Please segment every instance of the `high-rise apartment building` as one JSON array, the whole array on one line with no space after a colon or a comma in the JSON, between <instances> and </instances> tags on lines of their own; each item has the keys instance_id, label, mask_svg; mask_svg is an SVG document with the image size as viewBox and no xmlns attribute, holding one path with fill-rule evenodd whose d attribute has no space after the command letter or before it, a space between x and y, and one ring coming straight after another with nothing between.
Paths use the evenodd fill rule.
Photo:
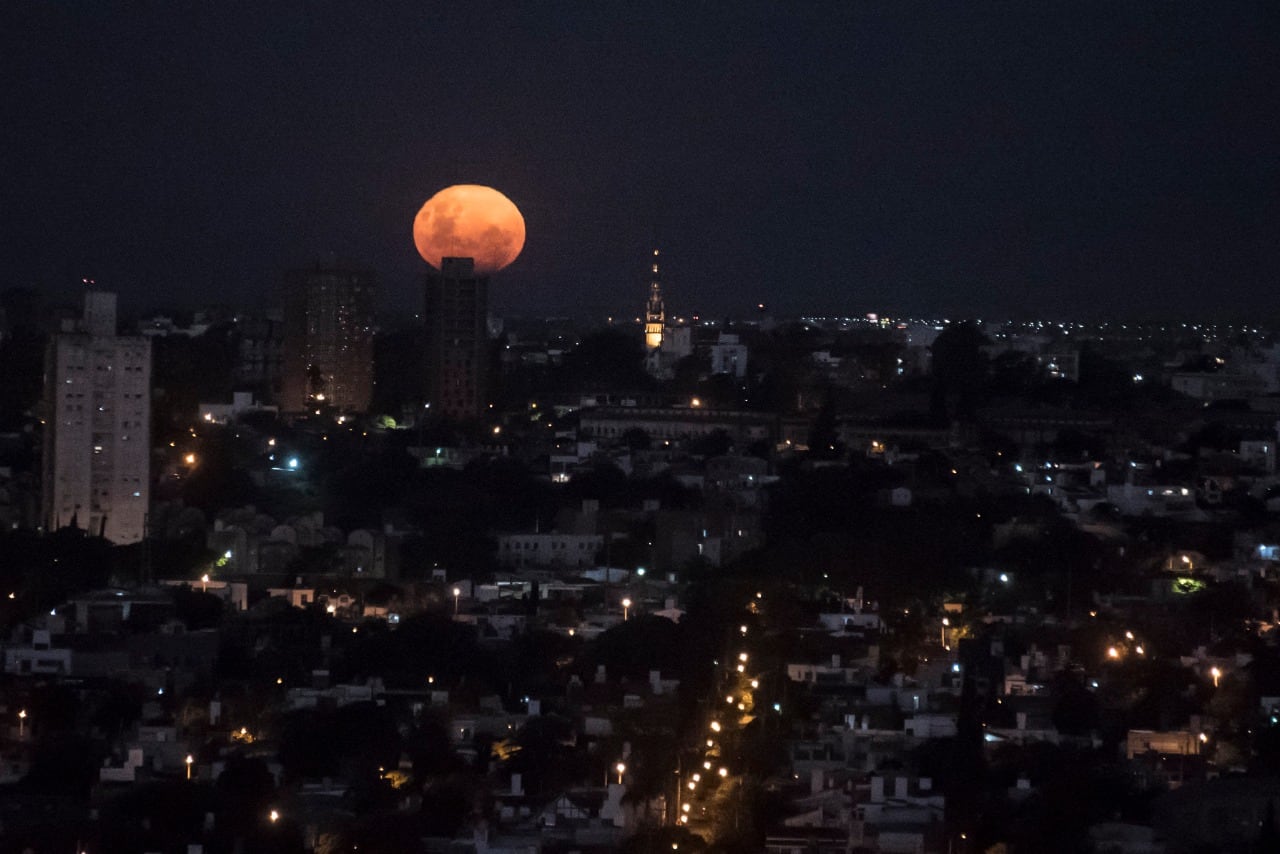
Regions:
<instances>
[{"instance_id":1,"label":"high-rise apartment building","mask_svg":"<svg viewBox=\"0 0 1280 854\"><path fill-rule=\"evenodd\" d=\"M44 524L47 530L76 527L120 545L144 539L149 502L151 343L147 337L116 335L116 294L97 291L87 291L81 321L66 321L62 332L52 337L46 353L42 496Z\"/></svg>"},{"instance_id":2,"label":"high-rise apartment building","mask_svg":"<svg viewBox=\"0 0 1280 854\"><path fill-rule=\"evenodd\" d=\"M459 419L477 418L487 406L488 386L488 277L475 275L473 258L442 258L441 271L427 274L425 290L425 308L427 399L433 414Z\"/></svg>"},{"instance_id":3,"label":"high-rise apartment building","mask_svg":"<svg viewBox=\"0 0 1280 854\"><path fill-rule=\"evenodd\" d=\"M365 412L372 398L375 282L372 272L316 263L313 267L289 272L286 276L284 298L283 360L280 405L284 412L301 412L323 405L343 411Z\"/></svg>"}]
</instances>

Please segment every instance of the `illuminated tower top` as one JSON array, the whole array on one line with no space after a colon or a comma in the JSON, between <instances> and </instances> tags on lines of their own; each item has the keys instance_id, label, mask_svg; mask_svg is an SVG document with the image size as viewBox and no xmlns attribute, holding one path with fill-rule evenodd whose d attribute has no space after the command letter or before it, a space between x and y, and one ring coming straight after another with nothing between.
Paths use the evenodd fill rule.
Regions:
<instances>
[{"instance_id":1,"label":"illuminated tower top","mask_svg":"<svg viewBox=\"0 0 1280 854\"><path fill-rule=\"evenodd\" d=\"M659 277L659 265L658 260L659 250L655 249L652 255L649 291L646 308L645 337L646 347L651 351L661 346L665 321L665 312Z\"/></svg>"}]
</instances>

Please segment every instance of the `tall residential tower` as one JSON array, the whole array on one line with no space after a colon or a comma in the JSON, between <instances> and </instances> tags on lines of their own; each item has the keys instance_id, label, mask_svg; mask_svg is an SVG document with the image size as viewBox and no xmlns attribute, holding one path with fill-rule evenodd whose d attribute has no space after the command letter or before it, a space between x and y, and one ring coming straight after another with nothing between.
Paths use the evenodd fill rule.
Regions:
<instances>
[{"instance_id":1,"label":"tall residential tower","mask_svg":"<svg viewBox=\"0 0 1280 854\"><path fill-rule=\"evenodd\" d=\"M473 259L446 257L441 260L441 270L428 273L425 286L425 308L427 399L433 415L465 420L478 417L486 407L488 399L488 299L489 277L475 274Z\"/></svg>"},{"instance_id":2,"label":"tall residential tower","mask_svg":"<svg viewBox=\"0 0 1280 854\"><path fill-rule=\"evenodd\" d=\"M373 388L373 356L375 281L371 272L317 263L314 267L288 272L285 283L282 358L281 409L286 412L300 412L324 405L342 411L364 412L370 404Z\"/></svg>"},{"instance_id":3,"label":"tall residential tower","mask_svg":"<svg viewBox=\"0 0 1280 854\"><path fill-rule=\"evenodd\" d=\"M45 382L46 423L43 446L42 502L46 530L76 527L120 545L144 539L149 500L151 343L145 336L116 336L116 294L90 290L85 294L83 319L64 323L64 330L51 339L46 353Z\"/></svg>"}]
</instances>

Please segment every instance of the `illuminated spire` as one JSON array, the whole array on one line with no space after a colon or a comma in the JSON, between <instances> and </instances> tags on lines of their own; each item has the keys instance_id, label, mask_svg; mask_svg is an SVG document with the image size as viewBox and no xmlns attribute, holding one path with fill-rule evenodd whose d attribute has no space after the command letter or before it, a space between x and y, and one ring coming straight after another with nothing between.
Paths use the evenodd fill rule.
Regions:
<instances>
[{"instance_id":1,"label":"illuminated spire","mask_svg":"<svg viewBox=\"0 0 1280 854\"><path fill-rule=\"evenodd\" d=\"M665 320L665 312L659 277L659 250L654 249L652 253L649 292L646 309L645 336L646 347L650 350L658 349L661 345Z\"/></svg>"}]
</instances>

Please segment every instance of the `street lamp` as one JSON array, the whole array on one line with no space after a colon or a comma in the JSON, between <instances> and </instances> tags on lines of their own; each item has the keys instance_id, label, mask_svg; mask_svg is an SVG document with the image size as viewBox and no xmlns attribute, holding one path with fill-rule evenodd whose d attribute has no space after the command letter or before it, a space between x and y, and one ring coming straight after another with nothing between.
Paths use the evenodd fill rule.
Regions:
<instances>
[{"instance_id":1,"label":"street lamp","mask_svg":"<svg viewBox=\"0 0 1280 854\"><path fill-rule=\"evenodd\" d=\"M192 768L194 761L193 755L188 754L185 758L186 772L186 778L188 781L192 779Z\"/></svg>"},{"instance_id":2,"label":"street lamp","mask_svg":"<svg viewBox=\"0 0 1280 854\"><path fill-rule=\"evenodd\" d=\"M461 592L459 587L455 587L451 590L455 600L454 616L458 615L459 605L459 600Z\"/></svg>"},{"instance_id":3,"label":"street lamp","mask_svg":"<svg viewBox=\"0 0 1280 854\"><path fill-rule=\"evenodd\" d=\"M201 579L202 585L202 593L207 593L207 585L210 579L210 577L207 573L202 575Z\"/></svg>"},{"instance_id":4,"label":"street lamp","mask_svg":"<svg viewBox=\"0 0 1280 854\"><path fill-rule=\"evenodd\" d=\"M623 781L623 776L626 770L626 765L622 762L618 762L615 766L615 770L617 774L617 780L620 785Z\"/></svg>"},{"instance_id":5,"label":"street lamp","mask_svg":"<svg viewBox=\"0 0 1280 854\"><path fill-rule=\"evenodd\" d=\"M1210 673L1213 679L1214 686L1215 688L1219 687L1219 684L1222 673L1221 669L1216 666L1211 668Z\"/></svg>"},{"instance_id":6,"label":"street lamp","mask_svg":"<svg viewBox=\"0 0 1280 854\"><path fill-rule=\"evenodd\" d=\"M944 649L949 649L946 637L947 629L950 625L949 618L943 616L941 623L941 643Z\"/></svg>"},{"instance_id":7,"label":"street lamp","mask_svg":"<svg viewBox=\"0 0 1280 854\"><path fill-rule=\"evenodd\" d=\"M19 738L22 739L25 733L25 721L27 717L27 713L25 709L21 709L18 714L20 727L19 732Z\"/></svg>"},{"instance_id":8,"label":"street lamp","mask_svg":"<svg viewBox=\"0 0 1280 854\"><path fill-rule=\"evenodd\" d=\"M272 809L269 813L268 817L271 822L274 823L278 822L280 817L278 810Z\"/></svg>"},{"instance_id":9,"label":"street lamp","mask_svg":"<svg viewBox=\"0 0 1280 854\"><path fill-rule=\"evenodd\" d=\"M624 621L627 621L629 617L629 609L632 604L632 600L629 598L625 598L621 601L624 611Z\"/></svg>"}]
</instances>

